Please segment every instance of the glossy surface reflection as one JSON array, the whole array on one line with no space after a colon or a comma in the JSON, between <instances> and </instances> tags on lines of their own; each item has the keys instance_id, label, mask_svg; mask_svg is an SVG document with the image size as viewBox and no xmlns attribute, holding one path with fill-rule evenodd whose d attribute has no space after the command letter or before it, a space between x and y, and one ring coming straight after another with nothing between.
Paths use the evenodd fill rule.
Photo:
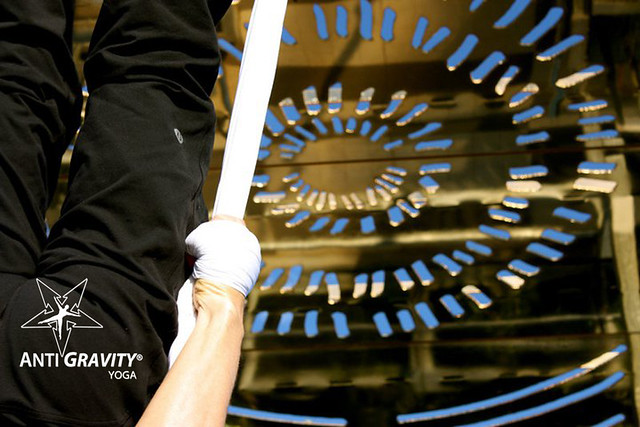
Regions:
<instances>
[{"instance_id":1,"label":"glossy surface reflection","mask_svg":"<svg viewBox=\"0 0 640 427\"><path fill-rule=\"evenodd\" d=\"M227 423L240 426L289 424L383 426L411 423L428 426L517 424L525 426L638 425L636 408L640 400L640 288L637 247L640 112L637 94L640 35L637 3L613 0L575 1L393 0L342 0L338 1L290 1L276 81L264 133L247 222L261 240L265 266L248 301L243 360ZM218 137L205 194L212 201L252 0L240 0L220 25L223 70L213 97L218 115Z\"/></svg>"}]
</instances>

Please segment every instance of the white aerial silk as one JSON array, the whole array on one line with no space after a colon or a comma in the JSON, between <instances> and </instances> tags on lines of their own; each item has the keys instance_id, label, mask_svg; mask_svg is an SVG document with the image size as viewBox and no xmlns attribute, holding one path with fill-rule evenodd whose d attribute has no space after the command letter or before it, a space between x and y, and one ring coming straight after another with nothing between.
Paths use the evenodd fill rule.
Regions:
<instances>
[{"instance_id":1,"label":"white aerial silk","mask_svg":"<svg viewBox=\"0 0 640 427\"><path fill-rule=\"evenodd\" d=\"M251 16L240 69L239 80L224 154L220 179L213 211L213 215L226 215L238 218L244 217L254 173L269 100L273 86L278 59L279 50L287 4L287 0L255 0ZM179 331L169 353L169 363L173 363L184 346L195 325L196 314L193 307L192 294L195 280L191 278L184 283L178 295Z\"/></svg>"}]
</instances>

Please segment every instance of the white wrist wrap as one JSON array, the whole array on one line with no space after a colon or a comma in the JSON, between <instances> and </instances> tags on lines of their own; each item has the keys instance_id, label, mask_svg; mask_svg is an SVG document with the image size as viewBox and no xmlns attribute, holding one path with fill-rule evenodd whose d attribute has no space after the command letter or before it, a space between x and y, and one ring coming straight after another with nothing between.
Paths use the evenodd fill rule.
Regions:
<instances>
[{"instance_id":1,"label":"white wrist wrap","mask_svg":"<svg viewBox=\"0 0 640 427\"><path fill-rule=\"evenodd\" d=\"M188 235L185 242L188 253L196 258L192 276L196 279L203 279L216 284L229 286L239 291L246 297L256 283L260 271L261 259L260 245L257 238L242 224L227 220L214 220L202 224Z\"/></svg>"}]
</instances>

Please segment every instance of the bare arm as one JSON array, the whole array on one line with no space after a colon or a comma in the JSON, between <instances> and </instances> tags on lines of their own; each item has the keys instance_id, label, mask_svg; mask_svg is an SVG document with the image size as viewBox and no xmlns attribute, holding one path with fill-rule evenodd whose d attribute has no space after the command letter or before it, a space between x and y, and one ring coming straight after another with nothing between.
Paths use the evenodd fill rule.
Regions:
<instances>
[{"instance_id":1,"label":"bare arm","mask_svg":"<svg viewBox=\"0 0 640 427\"><path fill-rule=\"evenodd\" d=\"M195 327L166 377L145 411L138 425L151 427L184 425L191 426L224 426L228 406L238 368L243 334L243 313L245 305L245 298L257 280L261 260L259 243L255 237L244 225L242 220L219 215L213 221L201 225L188 236L186 241L188 251L197 258L195 263L193 277L197 279L194 286L193 301L197 314Z\"/></svg>"},{"instance_id":2,"label":"bare arm","mask_svg":"<svg viewBox=\"0 0 640 427\"><path fill-rule=\"evenodd\" d=\"M191 254L197 257L193 277L197 279L205 278L208 282L196 281L194 300L198 313L194 330L138 424L144 426L192 425L223 426L238 367L243 330L244 298L255 284L259 273L261 257L259 244L254 235L252 240L238 231L235 238L209 239L214 243L234 250L227 254L202 245L203 238L193 244ZM263 123L253 118L265 116L275 73L287 0L270 1L256 0L253 11L243 61L243 71L239 79L237 96L214 210L218 215L210 224L218 220L236 222L244 226L241 219L218 214L225 213L240 217L244 215L250 182L254 172ZM223 270L234 261L235 254L240 254L244 265L234 269L234 274L225 274ZM221 237L215 230L204 230L199 237ZM187 250L190 246L189 238L200 229L202 225L187 237ZM238 248L238 239L244 248ZM231 176L229 171L239 171Z\"/></svg>"},{"instance_id":3,"label":"bare arm","mask_svg":"<svg viewBox=\"0 0 640 427\"><path fill-rule=\"evenodd\" d=\"M198 280L196 284L194 299L198 312L195 328L179 356L150 403L138 425L143 426L175 426L179 425L198 426L224 426L229 400L232 392L239 363L240 349L243 336L243 313L245 302L244 296L234 289Z\"/></svg>"}]
</instances>

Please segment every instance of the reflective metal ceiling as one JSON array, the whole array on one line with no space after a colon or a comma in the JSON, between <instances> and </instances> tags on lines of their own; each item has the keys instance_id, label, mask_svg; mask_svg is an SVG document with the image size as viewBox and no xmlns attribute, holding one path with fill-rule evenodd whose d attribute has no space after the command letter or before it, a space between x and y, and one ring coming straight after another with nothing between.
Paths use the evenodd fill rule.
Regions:
<instances>
[{"instance_id":1,"label":"reflective metal ceiling","mask_svg":"<svg viewBox=\"0 0 640 427\"><path fill-rule=\"evenodd\" d=\"M342 1L290 0L278 69L247 221L262 243L265 264L258 284L249 299L243 357L229 425L274 425L256 418L334 425L383 426L415 421L422 425L492 425L520 421L520 425L636 425L640 386L634 374L640 368L640 288L637 249L639 151L638 70L640 63L640 21L637 1L346 0ZM220 26L223 68L215 93L219 133L206 192L212 202L252 1L243 0L234 5ZM78 4L76 33L79 59L98 3L87 0Z\"/></svg>"}]
</instances>

